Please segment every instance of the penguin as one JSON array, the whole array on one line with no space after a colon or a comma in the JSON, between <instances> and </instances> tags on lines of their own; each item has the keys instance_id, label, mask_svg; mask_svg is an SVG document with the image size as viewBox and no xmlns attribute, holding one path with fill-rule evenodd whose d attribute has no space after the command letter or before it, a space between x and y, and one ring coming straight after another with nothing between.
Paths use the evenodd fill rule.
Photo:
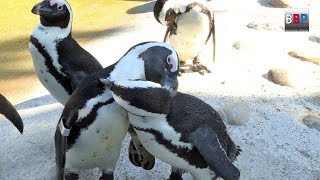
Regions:
<instances>
[{"instance_id":1,"label":"penguin","mask_svg":"<svg viewBox=\"0 0 320 180\"><path fill-rule=\"evenodd\" d=\"M157 0L153 10L155 19L163 25L168 26L164 37L164 41L172 45L178 53L180 58L181 64L184 68L181 67L181 72L198 72L203 75L205 73L211 73L210 69L204 65L200 63L199 54L210 44L212 44L213 62L215 58L215 33L214 16L213 11L208 2L204 0ZM192 65L189 64L192 59Z\"/></svg>"},{"instance_id":2,"label":"penguin","mask_svg":"<svg viewBox=\"0 0 320 180\"><path fill-rule=\"evenodd\" d=\"M181 170L190 172L195 180L215 179L219 177L230 180L240 179L240 170L232 163L236 158L241 150L231 139L219 114L209 105L194 96L178 92L175 95L159 85L142 80L136 80L114 81L110 79L101 79L100 81L111 90L114 100L121 106L128 111L129 121L146 150L159 159L171 165L173 170L169 179L181 179Z\"/></svg>"},{"instance_id":3,"label":"penguin","mask_svg":"<svg viewBox=\"0 0 320 180\"><path fill-rule=\"evenodd\" d=\"M3 114L6 118L12 122L14 126L18 129L21 134L23 133L23 122L19 114L12 104L1 94L0 95L0 114Z\"/></svg>"},{"instance_id":4,"label":"penguin","mask_svg":"<svg viewBox=\"0 0 320 180\"><path fill-rule=\"evenodd\" d=\"M76 87L77 83L84 77L89 74L102 70L101 64L88 52L79 45L72 37L72 20L73 16L71 8L67 1L63 0L45 0L35 5L32 9L32 13L40 16L40 24L38 24L32 33L29 43L29 49L32 57L36 75L45 88L50 92L57 101L64 105Z\"/></svg>"},{"instance_id":5,"label":"penguin","mask_svg":"<svg viewBox=\"0 0 320 180\"><path fill-rule=\"evenodd\" d=\"M128 130L129 126L127 111L117 104L112 95L109 89L99 82L101 78L109 78L113 80L139 79L152 81L160 84L170 92L174 92L178 87L177 76L179 72L179 60L176 51L168 44L157 42L143 42L132 47L114 64L109 66L98 72L87 76L82 79L66 104L58 123L55 134L56 163L57 171L57 179L76 179L80 176L73 171L76 169L89 169L97 167L102 171L101 179L113 179L113 172L120 154L121 144ZM145 165L154 167L154 156L151 163Z\"/></svg>"},{"instance_id":6,"label":"penguin","mask_svg":"<svg viewBox=\"0 0 320 180\"><path fill-rule=\"evenodd\" d=\"M87 75L92 73L101 71L103 69L99 62L90 54L85 50L72 38L71 31L73 14L70 6L66 0L45 0L33 6L32 13L40 15L40 23L34 30L30 38L29 49L32 56L34 66L36 74L39 80L58 102L65 106L65 104L81 79ZM130 160L134 165L148 169L152 168L155 160L142 146L138 139L137 139L134 131L129 131L132 141L129 149L130 153ZM133 144L137 147L132 147Z\"/></svg>"}]
</instances>

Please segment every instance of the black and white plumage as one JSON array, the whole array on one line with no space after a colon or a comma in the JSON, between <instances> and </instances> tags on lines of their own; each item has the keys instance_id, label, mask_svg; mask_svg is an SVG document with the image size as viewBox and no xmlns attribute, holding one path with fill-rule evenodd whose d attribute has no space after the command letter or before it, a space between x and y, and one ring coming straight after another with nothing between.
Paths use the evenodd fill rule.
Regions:
<instances>
[{"instance_id":1,"label":"black and white plumage","mask_svg":"<svg viewBox=\"0 0 320 180\"><path fill-rule=\"evenodd\" d=\"M232 163L236 158L240 150L231 139L227 132L226 127L218 113L210 106L201 100L193 96L178 92L173 98L167 90L145 81L119 81L101 80L112 92L115 101L129 112L129 121L136 132L139 139L145 148L153 155L159 159L171 165L174 170L170 176L170 179L181 179L181 174L178 169L190 172L194 179L201 180L214 179L218 177L225 179L239 179L241 173Z\"/></svg>"},{"instance_id":2,"label":"black and white plumage","mask_svg":"<svg viewBox=\"0 0 320 180\"><path fill-rule=\"evenodd\" d=\"M55 136L56 150L56 161L58 169L57 174L58 179L63 179L64 175L64 167L66 168L67 176L70 175L73 169L89 169L99 167L103 173L102 178L109 179L113 179L113 172L120 153L121 144L127 132L129 125L127 111L120 106L115 102L109 89L104 86L99 80L101 78L109 78L113 80L142 79L159 83L168 90L174 92L178 87L177 77L179 69L179 61L177 53L171 46L164 43L154 42L145 42L132 47L119 61L97 73L86 76L78 85L76 89L66 104L57 127ZM154 162L149 164L153 167Z\"/></svg>"},{"instance_id":3,"label":"black and white plumage","mask_svg":"<svg viewBox=\"0 0 320 180\"><path fill-rule=\"evenodd\" d=\"M23 131L23 123L21 118L19 114L12 104L1 94L0 95L0 114L2 114L9 120L10 120L19 131L22 135Z\"/></svg>"},{"instance_id":4,"label":"black and white plumage","mask_svg":"<svg viewBox=\"0 0 320 180\"><path fill-rule=\"evenodd\" d=\"M179 55L181 63L185 63L190 60L193 60L193 65L189 67L191 71L197 71L202 74L205 72L211 72L208 68L200 63L198 58L200 53L202 53L205 48L212 48L212 54L213 62L215 58L215 35L214 16L213 11L208 2L204 0L157 0L154 7L154 15L157 21L163 25L167 26L167 30L165 34L164 41L170 44L175 48ZM212 47L208 47L208 45L212 45Z\"/></svg>"},{"instance_id":5,"label":"black and white plumage","mask_svg":"<svg viewBox=\"0 0 320 180\"><path fill-rule=\"evenodd\" d=\"M53 96L59 102L64 105L67 101L74 90L78 82L85 76L94 72L96 72L102 69L102 67L98 61L88 52L79 45L72 37L72 19L73 17L71 8L67 1L63 0L45 0L33 6L32 13L40 16L40 23L34 30L30 38L29 49L32 56L34 66L37 77L44 86Z\"/></svg>"}]
</instances>

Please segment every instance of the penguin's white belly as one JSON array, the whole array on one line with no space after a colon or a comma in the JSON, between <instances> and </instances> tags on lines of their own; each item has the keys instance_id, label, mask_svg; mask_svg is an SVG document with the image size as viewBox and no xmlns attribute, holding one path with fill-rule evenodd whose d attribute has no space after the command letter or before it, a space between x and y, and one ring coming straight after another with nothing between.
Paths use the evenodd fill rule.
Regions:
<instances>
[{"instance_id":1,"label":"penguin's white belly","mask_svg":"<svg viewBox=\"0 0 320 180\"><path fill-rule=\"evenodd\" d=\"M45 64L45 58L38 51L36 47L31 43L29 43L29 49L31 53L35 70L35 72L38 78L45 88L51 93L54 98L62 104L65 105L70 96L61 84L58 83L54 76L53 76L49 73L48 69Z\"/></svg>"},{"instance_id":2,"label":"penguin's white belly","mask_svg":"<svg viewBox=\"0 0 320 180\"><path fill-rule=\"evenodd\" d=\"M198 180L207 179L212 179L214 176L214 172L207 168L203 169L197 168L189 163L185 160L165 147L164 145L159 143L156 139L155 135L145 131L134 128L137 134L139 139L146 150L159 159L177 168L190 172L194 178ZM165 139L169 141L172 144L176 146L185 147L191 149L192 144L179 141L181 134L177 133L166 121L165 119L155 119L151 120L147 118L144 119L140 117L129 114L129 120L131 124L135 127L146 129L152 129L157 131L161 133Z\"/></svg>"},{"instance_id":3,"label":"penguin's white belly","mask_svg":"<svg viewBox=\"0 0 320 180\"><path fill-rule=\"evenodd\" d=\"M179 15L176 21L177 27L177 35L170 35L168 43L170 44L175 48L179 55L180 61L185 61L193 58L197 56L205 47L205 43L210 32L211 34L210 25L210 21L207 15L202 13L195 10L190 10L189 12Z\"/></svg>"},{"instance_id":4,"label":"penguin's white belly","mask_svg":"<svg viewBox=\"0 0 320 180\"><path fill-rule=\"evenodd\" d=\"M129 124L127 116L127 112L122 108L115 102L111 103L113 104L106 105L100 108L97 113L98 114L94 122L87 129L80 132L80 136L76 140L74 145L67 151L66 156L66 169L90 169L98 167L104 170L113 170L119 157L120 153L121 144L126 135Z\"/></svg>"}]
</instances>

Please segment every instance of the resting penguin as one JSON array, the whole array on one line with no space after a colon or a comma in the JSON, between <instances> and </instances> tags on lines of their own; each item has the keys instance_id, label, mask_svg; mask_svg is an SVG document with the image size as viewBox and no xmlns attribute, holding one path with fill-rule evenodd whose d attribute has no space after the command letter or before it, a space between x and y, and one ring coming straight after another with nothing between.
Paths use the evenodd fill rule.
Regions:
<instances>
[{"instance_id":1,"label":"resting penguin","mask_svg":"<svg viewBox=\"0 0 320 180\"><path fill-rule=\"evenodd\" d=\"M53 96L59 102L64 105L74 90L77 84L82 78L88 74L102 70L102 67L98 61L89 53L80 46L72 37L71 31L72 29L72 11L70 5L64 0L45 0L33 6L32 13L40 16L40 23L34 30L30 38L29 49L32 56L34 66L37 77L44 86Z\"/></svg>"},{"instance_id":2,"label":"resting penguin","mask_svg":"<svg viewBox=\"0 0 320 180\"><path fill-rule=\"evenodd\" d=\"M64 179L64 171L66 168L66 178L77 179L78 175L72 172L73 169L89 169L97 167L101 169L102 173L101 179L113 179L113 172L120 153L121 144L127 132L129 124L128 120L127 111L117 104L113 98L109 89L99 82L100 78L109 78L113 80L142 79L159 83L169 91L175 91L178 87L177 77L179 69L179 61L177 53L171 46L164 43L154 42L145 42L134 46L117 62L99 72L89 75L82 79L66 104L60 119L56 130L55 139L57 174L57 179Z\"/></svg>"},{"instance_id":3,"label":"resting penguin","mask_svg":"<svg viewBox=\"0 0 320 180\"><path fill-rule=\"evenodd\" d=\"M181 72L187 72L189 71L198 72L203 75L206 72L210 73L211 71L204 65L200 64L199 59L199 55L207 46L212 43L213 62L215 58L215 38L214 15L212 10L210 6L207 1L203 0L157 0L153 9L155 18L158 22L168 27L165 34L164 41L169 43L175 48L178 53L182 66L188 62L188 61L193 60L193 64L189 68L185 70L181 67Z\"/></svg>"},{"instance_id":4,"label":"resting penguin","mask_svg":"<svg viewBox=\"0 0 320 180\"><path fill-rule=\"evenodd\" d=\"M11 103L1 94L0 95L0 114L2 114L9 120L10 120L19 131L22 135L23 131L23 123L21 118L17 111Z\"/></svg>"},{"instance_id":5,"label":"resting penguin","mask_svg":"<svg viewBox=\"0 0 320 180\"><path fill-rule=\"evenodd\" d=\"M106 85L112 92L114 98L117 103L128 111L129 121L136 132L143 146L153 155L159 159L171 165L173 170L170 179L181 179L181 174L178 169L190 172L194 179L199 180L215 179L218 177L225 179L239 179L241 173L232 163L236 158L240 150L231 139L227 132L226 127L218 113L210 106L201 100L193 96L178 92L173 98L171 93L165 89L145 81L132 80L122 81L113 81L109 79L101 79L100 81Z\"/></svg>"}]
</instances>

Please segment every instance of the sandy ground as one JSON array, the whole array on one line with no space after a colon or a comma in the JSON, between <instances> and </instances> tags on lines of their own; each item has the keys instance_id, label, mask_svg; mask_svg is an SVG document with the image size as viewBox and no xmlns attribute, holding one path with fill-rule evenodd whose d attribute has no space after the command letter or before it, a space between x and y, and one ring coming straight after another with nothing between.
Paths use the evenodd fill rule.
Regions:
<instances>
[{"instance_id":1,"label":"sandy ground","mask_svg":"<svg viewBox=\"0 0 320 180\"><path fill-rule=\"evenodd\" d=\"M202 76L196 73L185 74L179 78L179 91L186 92L197 96L215 108L219 108L226 104L240 101L249 105L251 110L249 122L242 126L235 126L227 125L228 130L236 143L241 147L243 151L235 163L241 172L241 179L296 179L311 180L320 179L320 131L309 127L302 123L302 118L309 115L320 116L320 66L289 57L288 52L293 49L302 49L320 48L320 44L309 41L308 37L313 34L319 34L320 25L319 20L313 19L310 28L310 32L283 32L284 9L269 7L264 1L246 0L239 2L235 0L213 0L212 5L216 13L217 59L213 68L213 73ZM54 129L63 107L46 91L40 90L35 98L27 99L16 106L24 121L25 127L24 134L20 135L9 122L0 120L0 136L2 140L0 148L0 179L51 179L54 172ZM165 29L154 20L152 11L153 3L147 1L145 5L128 10L130 16L119 23L118 27L106 30L104 37L88 44L86 48L99 59L104 66L113 63L120 57L132 46L143 41L162 41ZM170 171L169 166L158 160L154 169L149 171L145 171L130 164L127 157L127 147L129 139L127 137L123 143L122 152L115 173L115 179L166 179ZM292 69L297 73L299 88L292 88L275 84L266 79L266 73L273 68L287 68ZM97 169L81 171L81 179L97 179L100 175ZM259 30L247 28L248 23L253 23L259 25L268 24L273 30ZM235 42L240 42L240 49L236 50L233 46ZM313 76L308 76L303 72L313 72ZM184 179L192 179L189 174L185 174ZM310 11L311 16L314 11Z\"/></svg>"}]
</instances>

